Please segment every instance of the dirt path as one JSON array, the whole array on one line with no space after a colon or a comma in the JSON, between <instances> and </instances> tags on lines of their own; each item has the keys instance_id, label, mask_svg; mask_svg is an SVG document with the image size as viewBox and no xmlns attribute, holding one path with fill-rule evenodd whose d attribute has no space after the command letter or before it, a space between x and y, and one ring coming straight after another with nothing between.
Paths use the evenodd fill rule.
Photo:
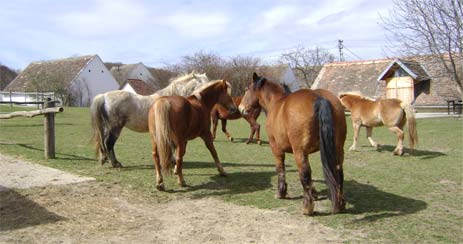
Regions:
<instances>
[{"instance_id":1,"label":"dirt path","mask_svg":"<svg viewBox=\"0 0 463 244\"><path fill-rule=\"evenodd\" d=\"M94 181L62 185L53 185L5 191L0 192L0 243L340 243L344 241L341 236L347 236L355 242L365 238L360 234L346 233L323 226L315 220L301 215L294 216L283 212L239 206L208 198L198 200L186 199L175 200L167 203L159 203L154 199L114 184L103 183Z\"/></svg>"}]
</instances>

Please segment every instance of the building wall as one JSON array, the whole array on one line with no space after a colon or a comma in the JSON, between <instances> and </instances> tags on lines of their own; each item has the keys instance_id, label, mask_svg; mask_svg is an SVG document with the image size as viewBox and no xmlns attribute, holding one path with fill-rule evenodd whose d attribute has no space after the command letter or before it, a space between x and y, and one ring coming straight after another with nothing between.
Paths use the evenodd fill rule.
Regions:
<instances>
[{"instance_id":1,"label":"building wall","mask_svg":"<svg viewBox=\"0 0 463 244\"><path fill-rule=\"evenodd\" d=\"M131 92L129 93L137 94L135 90L133 88L129 83L126 83L122 88L121 90Z\"/></svg>"},{"instance_id":2,"label":"building wall","mask_svg":"<svg viewBox=\"0 0 463 244\"><path fill-rule=\"evenodd\" d=\"M76 79L74 79L71 85L73 89L77 94L77 95L81 95L78 102L77 102L76 106L88 106L96 95L110 91L119 89L119 86L117 82L106 67L100 58L98 56L91 60L81 71Z\"/></svg>"},{"instance_id":3,"label":"building wall","mask_svg":"<svg viewBox=\"0 0 463 244\"><path fill-rule=\"evenodd\" d=\"M411 104L414 100L414 91L413 93L414 85L414 80L410 77L391 77L393 78L388 78L386 81L386 89L387 89L386 93L386 97L389 98L397 98L403 101Z\"/></svg>"}]
</instances>

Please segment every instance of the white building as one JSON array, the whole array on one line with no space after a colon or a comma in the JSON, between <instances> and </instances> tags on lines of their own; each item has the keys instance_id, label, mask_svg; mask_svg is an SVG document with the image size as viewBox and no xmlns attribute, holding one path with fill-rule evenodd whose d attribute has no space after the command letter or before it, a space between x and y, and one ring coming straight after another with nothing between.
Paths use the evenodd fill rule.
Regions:
<instances>
[{"instance_id":1,"label":"white building","mask_svg":"<svg viewBox=\"0 0 463 244\"><path fill-rule=\"evenodd\" d=\"M95 95L113 90L117 90L119 86L117 82L106 67L98 55L85 56L54 60L47 61L33 62L6 87L4 91L19 92L54 92L56 97L60 98L64 103L64 105L77 106L88 106ZM20 97L16 96L14 100L23 101L28 101L27 97Z\"/></svg>"},{"instance_id":2,"label":"white building","mask_svg":"<svg viewBox=\"0 0 463 244\"><path fill-rule=\"evenodd\" d=\"M281 64L283 65L267 66L262 66L257 69L257 74L266 78L273 81L278 82L281 84L284 84L288 86L292 92L299 90L301 87L300 83L298 81L294 72L288 64Z\"/></svg>"},{"instance_id":3,"label":"white building","mask_svg":"<svg viewBox=\"0 0 463 244\"><path fill-rule=\"evenodd\" d=\"M136 81L134 80L142 81L153 88L153 89L158 90L159 86L152 74L144 64L140 62L135 64L128 64L115 66L110 69L112 74L119 84L121 89L133 92L135 92L138 90L134 87L129 87L135 82L128 82L129 80Z\"/></svg>"}]
</instances>

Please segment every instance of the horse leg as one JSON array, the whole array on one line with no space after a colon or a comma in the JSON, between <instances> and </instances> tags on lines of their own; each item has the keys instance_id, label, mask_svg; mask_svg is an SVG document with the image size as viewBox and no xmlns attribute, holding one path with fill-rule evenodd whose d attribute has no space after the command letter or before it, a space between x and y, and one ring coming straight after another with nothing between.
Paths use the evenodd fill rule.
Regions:
<instances>
[{"instance_id":1,"label":"horse leg","mask_svg":"<svg viewBox=\"0 0 463 244\"><path fill-rule=\"evenodd\" d=\"M119 136L122 129L122 127L117 127L111 129L108 134L105 138L104 142L107 150L109 160L114 168L122 168L122 164L118 161L115 155L114 148L114 146Z\"/></svg>"},{"instance_id":2,"label":"horse leg","mask_svg":"<svg viewBox=\"0 0 463 244\"><path fill-rule=\"evenodd\" d=\"M314 214L314 207L313 186L313 182L311 176L311 169L308 160L308 156L301 151L299 152L295 152L295 158L299 174L300 179L303 189L303 214L311 216Z\"/></svg>"},{"instance_id":3,"label":"horse leg","mask_svg":"<svg viewBox=\"0 0 463 244\"><path fill-rule=\"evenodd\" d=\"M404 154L403 149L403 144L404 134L403 130L396 126L392 127L387 128L392 132L396 134L398 138L398 143L396 147L393 152L393 155L398 155L400 156Z\"/></svg>"},{"instance_id":4,"label":"horse leg","mask_svg":"<svg viewBox=\"0 0 463 244\"><path fill-rule=\"evenodd\" d=\"M350 146L349 150L354 151L356 150L356 148L359 132L360 131L361 123L360 123L353 121L354 134L353 139L353 143L351 147Z\"/></svg>"},{"instance_id":5,"label":"horse leg","mask_svg":"<svg viewBox=\"0 0 463 244\"><path fill-rule=\"evenodd\" d=\"M108 158L106 153L105 153L103 148L101 147L98 149L99 153L98 152L99 156L98 162L102 165L106 163Z\"/></svg>"},{"instance_id":6,"label":"horse leg","mask_svg":"<svg viewBox=\"0 0 463 244\"><path fill-rule=\"evenodd\" d=\"M376 148L374 149L378 149L379 148L379 144L378 144L373 140L372 135L372 129L374 128L370 127L367 126L366 128L367 138L372 146Z\"/></svg>"},{"instance_id":7,"label":"horse leg","mask_svg":"<svg viewBox=\"0 0 463 244\"><path fill-rule=\"evenodd\" d=\"M278 187L275 198L279 199L283 199L288 198L287 190L287 186L285 174L285 153L280 151L276 151L272 150L276 160L275 162L276 166L276 171L278 175Z\"/></svg>"},{"instance_id":8,"label":"horse leg","mask_svg":"<svg viewBox=\"0 0 463 244\"><path fill-rule=\"evenodd\" d=\"M230 133L228 133L226 129L227 121L226 119L221 119L222 129L223 133L225 133L227 137L227 139L229 139L232 143L234 139L232 138L234 137L231 137Z\"/></svg>"},{"instance_id":9,"label":"horse leg","mask_svg":"<svg viewBox=\"0 0 463 244\"><path fill-rule=\"evenodd\" d=\"M215 139L216 137L216 133L218 122L218 114L215 112L211 114L212 126L212 138Z\"/></svg>"},{"instance_id":10,"label":"horse leg","mask_svg":"<svg viewBox=\"0 0 463 244\"><path fill-rule=\"evenodd\" d=\"M154 163L156 174L156 179L157 183L156 188L160 191L165 191L164 183L163 182L163 178L161 173L161 169L159 156L157 151L157 147L155 141L156 140L152 140L152 156Z\"/></svg>"},{"instance_id":11,"label":"horse leg","mask_svg":"<svg viewBox=\"0 0 463 244\"><path fill-rule=\"evenodd\" d=\"M183 187L187 185L186 184L184 180L182 171L183 167L183 158L185 154L186 150L186 143L180 143L177 149L176 156L176 165L175 169L176 173L178 176L178 182L179 186Z\"/></svg>"},{"instance_id":12,"label":"horse leg","mask_svg":"<svg viewBox=\"0 0 463 244\"><path fill-rule=\"evenodd\" d=\"M212 136L210 133L210 131L205 131L207 132L203 135L201 137L205 143L206 146L210 152L213 158L218 171L219 171L220 176L227 176L227 174L224 170L222 165L219 160L217 153L214 146Z\"/></svg>"}]
</instances>

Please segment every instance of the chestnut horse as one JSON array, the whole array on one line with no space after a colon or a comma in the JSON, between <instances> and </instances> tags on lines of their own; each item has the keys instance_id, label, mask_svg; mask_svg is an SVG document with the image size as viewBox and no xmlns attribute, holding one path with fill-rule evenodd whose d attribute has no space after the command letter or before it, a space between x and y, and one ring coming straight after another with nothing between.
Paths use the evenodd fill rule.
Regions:
<instances>
[{"instance_id":1,"label":"chestnut horse","mask_svg":"<svg viewBox=\"0 0 463 244\"><path fill-rule=\"evenodd\" d=\"M389 130L397 135L398 139L398 143L393 152L394 155L403 155L403 142L404 136L403 127L407 122L410 147L412 150L418 142L418 138L416 128L416 122L413 110L410 104L405 103L398 99L380 99L376 101L358 94L352 93L341 93L339 97L344 107L351 111L351 115L354 132L353 143L349 150L356 150L356 145L361 125L366 127L367 137L371 145L376 148L379 148L379 144L372 139L372 128L384 125L387 126Z\"/></svg>"},{"instance_id":2,"label":"chestnut horse","mask_svg":"<svg viewBox=\"0 0 463 244\"><path fill-rule=\"evenodd\" d=\"M233 142L233 138L227 130L226 128L227 120L233 120L243 118L250 124L251 132L249 138L246 142L248 145L252 140L256 133L256 141L259 145L261 144L260 135L260 124L257 123L257 119L260 114L261 110L261 106L255 106L251 108L247 115L242 115L238 110L233 113L229 113L229 110L217 103L213 108L211 112L212 126L212 135L215 140L218 122L219 118L221 120L222 130L226 135L229 140ZM233 97L234 104L240 104L242 99L242 95L237 97Z\"/></svg>"},{"instance_id":3,"label":"chestnut horse","mask_svg":"<svg viewBox=\"0 0 463 244\"><path fill-rule=\"evenodd\" d=\"M190 96L196 89L209 81L206 74L198 74L192 71L192 73L180 76L171 80L168 86L149 96L144 96L121 90L112 91L97 95L94 99L90 107L93 131L93 139L95 143L96 153L99 154L99 163L103 164L109 159L113 167L118 168L123 166L117 159L115 154L114 147L123 128L125 127L137 132L145 133L149 131L148 124L148 113L150 108L156 99L161 96L172 95Z\"/></svg>"},{"instance_id":4,"label":"chestnut horse","mask_svg":"<svg viewBox=\"0 0 463 244\"><path fill-rule=\"evenodd\" d=\"M236 111L237 109L230 95L232 91L227 81L219 80L206 85L187 98L180 96L167 96L158 98L154 103L149 112L148 119L152 145L152 155L155 165L157 181L157 190L165 191L161 170L165 173L170 172L172 151L172 144L177 148L175 158L176 173L178 176L178 182L180 186L185 186L182 171L183 157L186 151L186 147L187 141L199 137L204 141L214 160L216 166L221 176L227 176L218 158L213 142L212 135L210 129L211 122L210 117L210 113L213 106L218 103L227 108L232 112Z\"/></svg>"},{"instance_id":5,"label":"chestnut horse","mask_svg":"<svg viewBox=\"0 0 463 244\"><path fill-rule=\"evenodd\" d=\"M251 106L258 104L267 112L266 128L272 152L276 159L276 170L278 174L278 188L276 198L287 198L287 186L285 176L285 153L293 153L295 158L303 191L303 214L313 215L314 211L313 183L308 158L308 154L320 151L321 159L326 183L329 188L333 214L345 209L345 203L343 191L343 168L344 152L343 148L346 136L346 124L344 110L338 98L327 90L318 90L302 89L285 96L283 88L277 84L254 73L251 81L239 107L240 111L245 115Z\"/></svg>"},{"instance_id":6,"label":"chestnut horse","mask_svg":"<svg viewBox=\"0 0 463 244\"><path fill-rule=\"evenodd\" d=\"M257 144L261 145L260 134L260 124L256 123L261 111L262 111L261 107L258 105L250 108L247 115L243 115L238 111L234 113L230 114L227 109L217 103L212 110L211 114L212 124L212 129L213 137L215 140L218 121L220 118L222 126L222 130L226 135L229 140L233 142L233 138L227 130L226 128L227 120L233 120L243 118L250 124L251 133L246 143L247 144L251 143L255 133L256 135L256 140ZM285 91L285 94L290 94L291 92L290 88L285 84L281 84ZM240 104L243 96L233 97L235 104Z\"/></svg>"}]
</instances>

